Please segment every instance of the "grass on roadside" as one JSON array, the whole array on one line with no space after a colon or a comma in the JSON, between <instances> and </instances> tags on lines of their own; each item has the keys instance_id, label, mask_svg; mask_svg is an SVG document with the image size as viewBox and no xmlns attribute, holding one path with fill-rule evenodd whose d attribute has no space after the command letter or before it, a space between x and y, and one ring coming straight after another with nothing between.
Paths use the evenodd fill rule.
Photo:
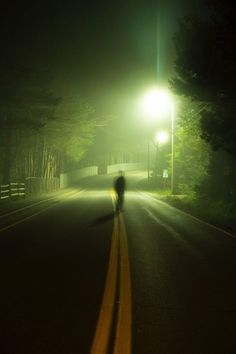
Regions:
<instances>
[{"instance_id":1,"label":"grass on roadside","mask_svg":"<svg viewBox=\"0 0 236 354\"><path fill-rule=\"evenodd\" d=\"M164 189L162 185L158 180L150 178L149 181L147 178L140 181L138 185L137 184L138 189L152 193L165 202L200 219L220 227L230 230L236 231L236 203L224 201L225 200L213 200L206 198L199 198L194 192L183 195L172 195L170 188Z\"/></svg>"},{"instance_id":2,"label":"grass on roadside","mask_svg":"<svg viewBox=\"0 0 236 354\"><path fill-rule=\"evenodd\" d=\"M201 198L197 198L195 195L177 196L166 195L161 199L171 205L176 207L197 217L210 223L217 225L221 227L225 227L228 229L236 230L236 204L232 203L221 200L212 200Z\"/></svg>"}]
</instances>

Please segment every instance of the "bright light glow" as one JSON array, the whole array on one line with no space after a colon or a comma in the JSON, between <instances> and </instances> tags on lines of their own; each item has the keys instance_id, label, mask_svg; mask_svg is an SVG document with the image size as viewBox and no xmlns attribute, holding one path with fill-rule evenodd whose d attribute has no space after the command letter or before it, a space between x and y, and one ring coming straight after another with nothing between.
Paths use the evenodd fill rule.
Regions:
<instances>
[{"instance_id":1,"label":"bright light glow","mask_svg":"<svg viewBox=\"0 0 236 354\"><path fill-rule=\"evenodd\" d=\"M143 110L146 115L151 118L156 118L160 117L170 111L171 105L171 101L170 96L166 91L154 89L154 90L149 91L145 96L143 102Z\"/></svg>"},{"instance_id":2,"label":"bright light glow","mask_svg":"<svg viewBox=\"0 0 236 354\"><path fill-rule=\"evenodd\" d=\"M169 139L168 133L164 131L160 131L162 132L157 132L156 137L155 136L156 142L157 142L162 145L163 144L165 144Z\"/></svg>"}]
</instances>

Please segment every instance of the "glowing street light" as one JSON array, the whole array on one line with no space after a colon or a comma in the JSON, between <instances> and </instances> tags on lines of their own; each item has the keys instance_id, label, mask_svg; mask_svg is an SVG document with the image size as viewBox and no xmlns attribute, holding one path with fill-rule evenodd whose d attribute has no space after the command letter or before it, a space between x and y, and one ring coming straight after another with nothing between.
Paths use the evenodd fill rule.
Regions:
<instances>
[{"instance_id":1,"label":"glowing street light","mask_svg":"<svg viewBox=\"0 0 236 354\"><path fill-rule=\"evenodd\" d=\"M171 190L174 195L174 104L169 93L165 90L153 89L146 94L143 101L143 110L146 116L151 119L154 120L170 112L171 114L171 142L172 150L171 167L172 171L171 176ZM148 143L148 179L149 177L149 141Z\"/></svg>"},{"instance_id":2,"label":"glowing street light","mask_svg":"<svg viewBox=\"0 0 236 354\"><path fill-rule=\"evenodd\" d=\"M155 141L160 145L162 145L166 143L169 139L168 133L165 131L160 131L162 132L157 132L155 137Z\"/></svg>"},{"instance_id":3,"label":"glowing street light","mask_svg":"<svg viewBox=\"0 0 236 354\"><path fill-rule=\"evenodd\" d=\"M162 116L170 111L171 104L170 102L170 98L166 91L154 89L150 91L144 96L143 105L143 110L146 116L147 116L153 120Z\"/></svg>"}]
</instances>

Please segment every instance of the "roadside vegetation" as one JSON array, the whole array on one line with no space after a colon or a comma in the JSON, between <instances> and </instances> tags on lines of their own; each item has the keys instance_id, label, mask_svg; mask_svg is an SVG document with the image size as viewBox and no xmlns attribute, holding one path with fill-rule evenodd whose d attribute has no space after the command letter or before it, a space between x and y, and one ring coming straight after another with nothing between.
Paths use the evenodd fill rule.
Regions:
<instances>
[{"instance_id":1,"label":"roadside vegetation","mask_svg":"<svg viewBox=\"0 0 236 354\"><path fill-rule=\"evenodd\" d=\"M21 181L38 178L47 179L58 178L61 172L73 168L84 155L88 148L92 144L97 124L106 121L104 117L97 117L94 107L80 97L56 97L50 90L50 77L49 73L18 65L14 67L8 65L0 73L0 120L1 124L0 139L0 184L6 184L10 181Z\"/></svg>"},{"instance_id":2,"label":"roadside vegetation","mask_svg":"<svg viewBox=\"0 0 236 354\"><path fill-rule=\"evenodd\" d=\"M45 63L40 56L41 46L34 40L37 36L37 26L32 25L32 33L26 30L33 20L35 14L34 6L30 7L23 4L19 6L7 6L2 13L0 28L0 40L3 54L0 59L0 180L0 185L7 185L11 182L20 182L31 183L35 186L46 185L45 181L57 180L57 186L60 173L77 167L79 162L83 157L94 140L95 132L97 125L105 124L107 118L96 112L95 107L80 96L78 91L67 93L64 89L59 90L62 94L56 94L55 79L52 75L54 65L56 61L48 56ZM28 14L32 13L33 17ZM48 183L47 187L52 184Z\"/></svg>"},{"instance_id":3,"label":"roadside vegetation","mask_svg":"<svg viewBox=\"0 0 236 354\"><path fill-rule=\"evenodd\" d=\"M165 200L178 207L217 224L227 225L234 228L236 224L236 121L235 117L236 107L235 87L236 81L235 63L236 59L236 53L232 45L235 41L235 30L234 17L236 10L236 5L228 0L224 2L208 0L208 19L198 17L194 15L187 16L180 20L178 30L175 36L176 57L175 64L175 74L171 81L171 87L174 91L179 102L178 109L178 119L176 129L175 180L176 196L166 196Z\"/></svg>"}]
</instances>

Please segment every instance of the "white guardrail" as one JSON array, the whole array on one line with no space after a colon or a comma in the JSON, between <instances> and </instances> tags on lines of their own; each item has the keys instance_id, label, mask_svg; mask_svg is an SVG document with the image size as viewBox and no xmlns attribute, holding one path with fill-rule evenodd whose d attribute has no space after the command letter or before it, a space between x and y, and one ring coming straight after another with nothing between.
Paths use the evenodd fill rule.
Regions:
<instances>
[{"instance_id":1,"label":"white guardrail","mask_svg":"<svg viewBox=\"0 0 236 354\"><path fill-rule=\"evenodd\" d=\"M89 167L83 168L66 173L64 173L60 174L60 188L65 188L74 184L80 179L85 177L98 175L98 166L91 166ZM133 171L143 169L145 168L145 164L141 163L120 163L118 164L108 165L106 168L106 173L109 174L116 173L121 170L124 171Z\"/></svg>"},{"instance_id":2,"label":"white guardrail","mask_svg":"<svg viewBox=\"0 0 236 354\"><path fill-rule=\"evenodd\" d=\"M115 164L107 166L107 174L118 173L116 172L123 171L131 171L140 170L146 167L145 166L143 163L121 163L119 164Z\"/></svg>"},{"instance_id":3,"label":"white guardrail","mask_svg":"<svg viewBox=\"0 0 236 354\"><path fill-rule=\"evenodd\" d=\"M12 198L25 197L25 183L19 182L11 182L11 183L3 185L0 185L0 200L6 200Z\"/></svg>"},{"instance_id":4,"label":"white guardrail","mask_svg":"<svg viewBox=\"0 0 236 354\"><path fill-rule=\"evenodd\" d=\"M85 177L97 175L98 173L98 167L96 166L92 166L84 168L83 168L66 173L64 173L60 174L60 188L65 188L75 183L80 179Z\"/></svg>"}]
</instances>

